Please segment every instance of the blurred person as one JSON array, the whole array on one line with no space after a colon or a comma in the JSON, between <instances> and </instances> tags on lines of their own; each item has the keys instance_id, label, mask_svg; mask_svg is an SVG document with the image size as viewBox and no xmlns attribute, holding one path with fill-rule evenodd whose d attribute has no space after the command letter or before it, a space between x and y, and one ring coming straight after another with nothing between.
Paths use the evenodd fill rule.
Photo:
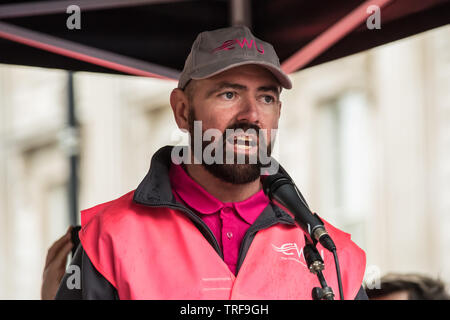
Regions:
<instances>
[{"instance_id":1,"label":"blurred person","mask_svg":"<svg viewBox=\"0 0 450 320\"><path fill-rule=\"evenodd\" d=\"M450 300L450 295L446 290L445 285L442 281L425 275L415 274L400 274L392 273L394 274L389 274L381 278L380 285L380 289L366 289L366 292L370 300Z\"/></svg>"},{"instance_id":2,"label":"blurred person","mask_svg":"<svg viewBox=\"0 0 450 320\"><path fill-rule=\"evenodd\" d=\"M63 277L56 299L311 299L311 290L319 285L317 277L308 270L304 258L305 235L295 222L291 214L270 201L262 190L261 176L264 166L261 150L266 149L269 158L281 111L280 95L282 88L289 89L293 86L287 75L281 70L278 57L272 45L255 37L247 27L239 26L203 32L198 35L187 58L177 86L171 93L170 102L177 126L190 134L190 144L184 148L163 147L153 155L148 173L136 189L119 198L82 211L81 220L80 243L71 264L74 268ZM365 252L350 240L350 235L324 222L338 249L345 299L368 299L361 285L365 268ZM323 252L325 266L324 275L339 299L333 255L318 244L318 249ZM233 136L228 135L228 130L240 132ZM211 157L201 161L208 152ZM81 286L72 285L80 279ZM201 136L200 143L196 138L199 132ZM264 131L266 136L257 134Z\"/></svg>"},{"instance_id":3,"label":"blurred person","mask_svg":"<svg viewBox=\"0 0 450 320\"><path fill-rule=\"evenodd\" d=\"M70 226L64 235L53 243L47 252L46 260L43 272L43 277L41 289L41 300L53 300L55 297L60 284L61 280L65 273L66 266L68 261L68 256L73 247L71 236L72 232L72 226Z\"/></svg>"}]
</instances>

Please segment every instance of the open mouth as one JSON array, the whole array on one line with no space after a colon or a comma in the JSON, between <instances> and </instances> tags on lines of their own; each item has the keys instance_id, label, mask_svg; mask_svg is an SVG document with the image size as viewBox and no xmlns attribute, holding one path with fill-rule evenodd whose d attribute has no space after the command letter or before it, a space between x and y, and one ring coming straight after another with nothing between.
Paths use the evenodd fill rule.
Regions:
<instances>
[{"instance_id":1,"label":"open mouth","mask_svg":"<svg viewBox=\"0 0 450 320\"><path fill-rule=\"evenodd\" d=\"M257 146L257 139L258 138L253 135L249 135L241 134L243 135L232 136L227 139L227 143L233 145L236 150L248 150L253 148Z\"/></svg>"}]
</instances>

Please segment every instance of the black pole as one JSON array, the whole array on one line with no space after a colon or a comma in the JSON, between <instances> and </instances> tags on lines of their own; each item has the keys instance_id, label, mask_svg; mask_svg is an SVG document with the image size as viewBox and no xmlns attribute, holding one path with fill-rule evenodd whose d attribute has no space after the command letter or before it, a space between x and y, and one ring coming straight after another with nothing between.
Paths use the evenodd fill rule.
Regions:
<instances>
[{"instance_id":1,"label":"black pole","mask_svg":"<svg viewBox=\"0 0 450 320\"><path fill-rule=\"evenodd\" d=\"M316 274L320 283L321 287L314 287L312 290L312 296L313 300L334 300L334 294L331 287L328 286L322 272L324 269L324 262L317 249L315 244L310 242L305 234L305 246L303 251L306 262L311 273Z\"/></svg>"},{"instance_id":2,"label":"black pole","mask_svg":"<svg viewBox=\"0 0 450 320\"><path fill-rule=\"evenodd\" d=\"M68 190L69 214L70 224L74 226L78 224L78 162L79 158L78 147L78 124L76 120L75 111L74 91L73 80L73 74L70 70L68 73L67 92L68 103L67 104L67 132L66 139L68 139L66 147L67 146L69 161L70 175L69 173Z\"/></svg>"}]
</instances>

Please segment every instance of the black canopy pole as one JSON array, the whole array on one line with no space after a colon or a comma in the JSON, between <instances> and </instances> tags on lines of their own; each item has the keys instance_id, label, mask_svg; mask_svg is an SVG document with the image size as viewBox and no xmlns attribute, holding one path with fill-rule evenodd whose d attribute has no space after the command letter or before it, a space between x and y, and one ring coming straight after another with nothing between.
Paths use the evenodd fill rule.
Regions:
<instances>
[{"instance_id":1,"label":"black canopy pole","mask_svg":"<svg viewBox=\"0 0 450 320\"><path fill-rule=\"evenodd\" d=\"M0 19L6 19L15 18L53 14L66 13L67 8L72 5L77 5L84 12L94 10L117 9L117 8L138 6L159 4L179 2L188 0L94 0L61 0L57 1L51 0L49 1L35 1L6 4L0 5Z\"/></svg>"},{"instance_id":2,"label":"black canopy pole","mask_svg":"<svg viewBox=\"0 0 450 320\"><path fill-rule=\"evenodd\" d=\"M177 80L181 71L176 70L152 63L114 53L106 50L102 50L94 47L88 46L72 41L60 38L47 34L31 30L0 21L0 37L12 41L75 59L133 75L159 78Z\"/></svg>"},{"instance_id":3,"label":"black canopy pole","mask_svg":"<svg viewBox=\"0 0 450 320\"><path fill-rule=\"evenodd\" d=\"M233 26L243 25L247 27L252 30L252 19L251 4L250 0L230 0L230 25Z\"/></svg>"},{"instance_id":4,"label":"black canopy pole","mask_svg":"<svg viewBox=\"0 0 450 320\"><path fill-rule=\"evenodd\" d=\"M66 144L69 163L69 171L70 169L68 184L68 193L70 224L74 226L78 224L78 163L79 159L78 128L78 123L76 119L73 79L73 71L68 71L67 88L67 117Z\"/></svg>"}]
</instances>

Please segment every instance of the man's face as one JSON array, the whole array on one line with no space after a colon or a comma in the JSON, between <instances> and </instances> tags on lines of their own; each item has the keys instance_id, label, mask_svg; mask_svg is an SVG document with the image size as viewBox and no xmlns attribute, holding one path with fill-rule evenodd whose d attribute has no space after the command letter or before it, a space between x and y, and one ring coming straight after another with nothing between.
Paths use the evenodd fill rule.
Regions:
<instances>
[{"instance_id":1,"label":"man's face","mask_svg":"<svg viewBox=\"0 0 450 320\"><path fill-rule=\"evenodd\" d=\"M247 183L259 179L261 163L251 164L248 160L251 155L257 156L260 151L270 155L271 143L271 130L278 128L281 104L279 100L280 87L277 81L269 71L262 67L255 65L247 65L230 69L208 79L196 80L193 84L192 96L189 100L189 131L191 135L191 144L194 143L194 121L201 121L203 133L209 129L216 129L220 131L223 139L211 142L205 141L202 146L202 152L208 144L213 143L223 150L224 164L203 164L207 170L217 177L227 182L238 184ZM225 164L225 157L226 153L235 155L233 164ZM246 133L231 136L228 129L241 129ZM239 155L247 160L244 164L236 161ZM267 135L259 134L261 128Z\"/></svg>"}]
</instances>

